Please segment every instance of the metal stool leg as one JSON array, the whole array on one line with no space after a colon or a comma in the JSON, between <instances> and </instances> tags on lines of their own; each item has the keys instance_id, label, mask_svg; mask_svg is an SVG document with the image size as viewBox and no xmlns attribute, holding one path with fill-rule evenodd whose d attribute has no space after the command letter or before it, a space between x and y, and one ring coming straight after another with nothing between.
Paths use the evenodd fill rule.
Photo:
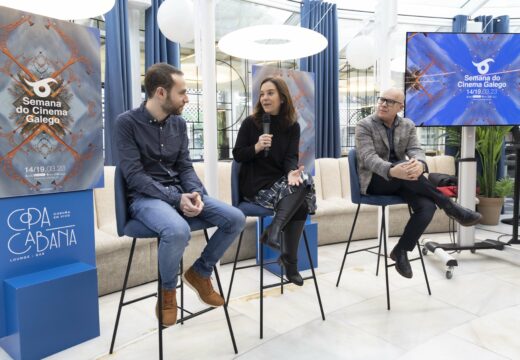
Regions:
<instances>
[{"instance_id":1,"label":"metal stool leg","mask_svg":"<svg viewBox=\"0 0 520 360\"><path fill-rule=\"evenodd\" d=\"M309 246L305 229L304 230L303 232L305 244L308 257L310 266L311 268L312 275L314 282L320 308L321 315L323 320L325 320L325 317L320 294L316 276L315 274L314 267L311 255Z\"/></svg>"},{"instance_id":2,"label":"metal stool leg","mask_svg":"<svg viewBox=\"0 0 520 360\"><path fill-rule=\"evenodd\" d=\"M260 339L263 339L263 293L264 285L263 281L264 259L264 249L263 244L259 242L260 252Z\"/></svg>"},{"instance_id":3,"label":"metal stool leg","mask_svg":"<svg viewBox=\"0 0 520 360\"><path fill-rule=\"evenodd\" d=\"M284 267L282 264L281 259L279 263L280 267L280 290L282 295L284 292L284 282L283 278L284 274ZM281 234L280 253L280 257L282 256L282 252L281 249L283 248L285 239L284 233L282 230Z\"/></svg>"},{"instance_id":4,"label":"metal stool leg","mask_svg":"<svg viewBox=\"0 0 520 360\"><path fill-rule=\"evenodd\" d=\"M180 281L180 293L181 311L180 324L183 325L184 321L184 314L185 310L184 303L184 284L182 275L183 273L183 258L181 258L180 265L179 270L180 268L180 275L179 273Z\"/></svg>"},{"instance_id":5,"label":"metal stool leg","mask_svg":"<svg viewBox=\"0 0 520 360\"><path fill-rule=\"evenodd\" d=\"M113 352L116 337L120 318L121 312L123 306L124 298L127 286L129 275L130 270L133 258L134 250L135 250L136 238L133 238L128 261L122 290L117 312L116 321L114 327L112 339L109 353L112 354Z\"/></svg>"},{"instance_id":6,"label":"metal stool leg","mask_svg":"<svg viewBox=\"0 0 520 360\"><path fill-rule=\"evenodd\" d=\"M344 266L348 252L351 242L358 215L360 208L360 204L358 204L358 205L353 223L350 233L346 248L338 276L336 286L338 288L341 277Z\"/></svg>"},{"instance_id":7,"label":"metal stool leg","mask_svg":"<svg viewBox=\"0 0 520 360\"><path fill-rule=\"evenodd\" d=\"M233 264L233 268L229 285L228 292L226 300L226 306L228 305L232 288L238 259L242 241L244 230L243 230L240 235L235 257Z\"/></svg>"},{"instance_id":8,"label":"metal stool leg","mask_svg":"<svg viewBox=\"0 0 520 360\"><path fill-rule=\"evenodd\" d=\"M378 276L378 275L380 264L381 250L383 237L381 236L382 228L384 227L381 227L381 229L379 241L378 252L377 254L378 256L376 268L376 276ZM386 237L385 235L385 239L386 241ZM386 225L385 228L386 230Z\"/></svg>"},{"instance_id":9,"label":"metal stool leg","mask_svg":"<svg viewBox=\"0 0 520 360\"><path fill-rule=\"evenodd\" d=\"M431 295L431 291L427 274L425 267L423 256L420 247L419 242L417 242L417 248L419 253L422 266L425 279L427 288L429 295Z\"/></svg>"},{"instance_id":10,"label":"metal stool leg","mask_svg":"<svg viewBox=\"0 0 520 360\"><path fill-rule=\"evenodd\" d=\"M158 326L158 330L159 352L159 359L162 360L163 358L163 339L162 312L162 297L161 278L160 273L158 267L158 301L159 307Z\"/></svg>"},{"instance_id":11,"label":"metal stool leg","mask_svg":"<svg viewBox=\"0 0 520 360\"><path fill-rule=\"evenodd\" d=\"M224 309L225 314L229 332L231 337L232 343L234 350L235 354L238 354L238 351L233 331L232 326L229 315L227 303L224 303L223 307ZM217 266L214 266L213 268L218 287L221 296L223 297L224 293L222 288ZM209 237L207 231L207 229L204 229L204 233L206 241L207 243L209 239Z\"/></svg>"},{"instance_id":12,"label":"metal stool leg","mask_svg":"<svg viewBox=\"0 0 520 360\"><path fill-rule=\"evenodd\" d=\"M386 231L385 206L383 206L382 225L382 232L381 230L383 245L384 243L384 248L385 270L386 292L387 302L387 310L390 310L390 300L389 291L388 270L388 254L387 250Z\"/></svg>"},{"instance_id":13,"label":"metal stool leg","mask_svg":"<svg viewBox=\"0 0 520 360\"><path fill-rule=\"evenodd\" d=\"M158 309L159 307L158 316L158 320L159 354L159 359L162 360L163 358L163 335L162 330L163 332L162 319L162 283L159 266L159 261L157 261L158 284ZM157 250L159 250L159 246L160 240L158 237L157 242ZM158 257L158 252L157 255Z\"/></svg>"}]
</instances>

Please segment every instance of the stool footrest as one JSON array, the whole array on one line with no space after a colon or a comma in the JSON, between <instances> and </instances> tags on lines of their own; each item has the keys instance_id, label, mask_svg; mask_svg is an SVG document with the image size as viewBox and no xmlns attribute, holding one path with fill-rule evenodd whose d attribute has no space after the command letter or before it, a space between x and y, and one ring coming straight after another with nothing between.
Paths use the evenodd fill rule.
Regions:
<instances>
[{"instance_id":1,"label":"stool footrest","mask_svg":"<svg viewBox=\"0 0 520 360\"><path fill-rule=\"evenodd\" d=\"M124 306L129 305L142 300L152 297L157 297L157 293L156 292L148 295L147 295L134 299L124 302L123 302L121 306Z\"/></svg>"}]
</instances>

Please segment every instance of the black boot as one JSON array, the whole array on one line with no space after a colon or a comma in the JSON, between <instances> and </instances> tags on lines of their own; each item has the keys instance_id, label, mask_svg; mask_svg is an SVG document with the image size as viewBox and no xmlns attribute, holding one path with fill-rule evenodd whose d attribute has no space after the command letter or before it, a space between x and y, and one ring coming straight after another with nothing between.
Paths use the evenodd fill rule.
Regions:
<instances>
[{"instance_id":1,"label":"black boot","mask_svg":"<svg viewBox=\"0 0 520 360\"><path fill-rule=\"evenodd\" d=\"M303 286L303 279L299 273L297 267L297 255L299 243L303 230L305 222L305 220L296 220L288 222L283 232L284 234L282 249L282 253L279 260L285 269L286 276L289 281L299 286Z\"/></svg>"},{"instance_id":2,"label":"black boot","mask_svg":"<svg viewBox=\"0 0 520 360\"><path fill-rule=\"evenodd\" d=\"M412 278L413 274L407 255L407 252L408 251L394 248L390 254L390 258L395 262L395 267L398 273L404 277L408 278Z\"/></svg>"},{"instance_id":3,"label":"black boot","mask_svg":"<svg viewBox=\"0 0 520 360\"><path fill-rule=\"evenodd\" d=\"M457 203L450 200L450 203L446 206L443 209L448 216L456 221L463 226L471 226L479 223L482 217L483 216L479 213L463 207Z\"/></svg>"},{"instance_id":4,"label":"black boot","mask_svg":"<svg viewBox=\"0 0 520 360\"><path fill-rule=\"evenodd\" d=\"M274 217L271 224L265 229L260 238L260 242L276 250L280 250L280 236L281 232L305 200L305 197L308 191L303 185L300 185L297 191L283 198L278 202Z\"/></svg>"}]
</instances>

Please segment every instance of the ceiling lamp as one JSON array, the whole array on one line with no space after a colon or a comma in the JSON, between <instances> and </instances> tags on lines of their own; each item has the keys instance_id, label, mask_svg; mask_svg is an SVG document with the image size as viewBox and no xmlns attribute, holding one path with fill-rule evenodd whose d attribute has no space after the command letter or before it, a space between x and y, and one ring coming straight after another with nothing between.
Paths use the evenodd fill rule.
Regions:
<instances>
[{"instance_id":1,"label":"ceiling lamp","mask_svg":"<svg viewBox=\"0 0 520 360\"><path fill-rule=\"evenodd\" d=\"M375 64L375 49L374 42L373 38L365 35L354 38L347 46L346 51L346 58L349 65L354 68L361 70L369 68Z\"/></svg>"},{"instance_id":2,"label":"ceiling lamp","mask_svg":"<svg viewBox=\"0 0 520 360\"><path fill-rule=\"evenodd\" d=\"M65 20L85 19L98 16L106 13L110 11L114 5L115 0L96 0L80 1L46 0L0 0L0 6L3 6L40 15Z\"/></svg>"},{"instance_id":3,"label":"ceiling lamp","mask_svg":"<svg viewBox=\"0 0 520 360\"><path fill-rule=\"evenodd\" d=\"M221 51L235 57L253 60L263 61L296 59L310 56L319 53L327 47L328 43L327 39L322 35L315 31L297 26L283 25L259 25L240 29L226 35L219 41L218 46Z\"/></svg>"},{"instance_id":4,"label":"ceiling lamp","mask_svg":"<svg viewBox=\"0 0 520 360\"><path fill-rule=\"evenodd\" d=\"M165 0L159 7L157 15L157 21L159 28L165 37L171 41L183 44L187 43L194 39L194 7L191 0Z\"/></svg>"}]
</instances>

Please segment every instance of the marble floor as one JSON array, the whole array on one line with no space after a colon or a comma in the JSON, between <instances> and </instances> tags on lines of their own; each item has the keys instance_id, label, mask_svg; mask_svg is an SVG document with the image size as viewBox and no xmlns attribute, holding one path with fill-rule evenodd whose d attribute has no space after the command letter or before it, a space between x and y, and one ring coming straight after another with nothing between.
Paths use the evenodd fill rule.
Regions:
<instances>
[{"instance_id":1,"label":"marble floor","mask_svg":"<svg viewBox=\"0 0 520 360\"><path fill-rule=\"evenodd\" d=\"M264 301L264 340L259 339L259 319L258 268L239 271L236 278L229 310L239 352L234 354L223 310L217 309L164 331L164 359L371 359L520 359L520 254L490 250L453 254L459 263L451 280L445 278L445 267L441 261L430 253L425 260L432 292L429 297L419 261L413 263L414 278L404 279L393 268L389 269L391 300L391 311L386 309L384 272L375 277L376 256L365 252L349 255L340 286L335 286L345 243L320 247L317 274L327 321L321 319L313 283L307 280L303 287L286 286L283 296L277 287L266 291ZM48 358L54 360L87 359L158 359L156 320L154 313L155 299L148 299L124 308L114 355L108 354L119 294L115 293L99 298L101 336ZM476 236L481 239L497 237L511 231L511 226L503 225L496 227L479 226ZM129 290L129 295L138 295L153 291L156 285L152 283ZM219 271L226 291L229 282L231 265L223 265ZM186 303L194 309L201 306L193 292L186 289ZM439 242L447 242L448 234L430 234L426 238ZM376 241L369 240L352 245L360 247ZM265 281L276 281L275 277L266 272ZM10 358L0 350L0 360Z\"/></svg>"}]
</instances>

